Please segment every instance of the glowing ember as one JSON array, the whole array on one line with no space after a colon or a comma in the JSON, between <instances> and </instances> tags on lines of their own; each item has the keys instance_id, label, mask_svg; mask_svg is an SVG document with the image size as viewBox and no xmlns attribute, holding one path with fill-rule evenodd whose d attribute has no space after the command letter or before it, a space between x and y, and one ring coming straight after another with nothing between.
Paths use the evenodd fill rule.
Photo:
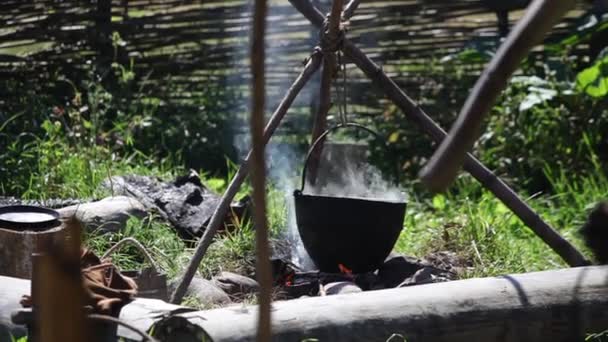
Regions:
<instances>
[{"instance_id":1,"label":"glowing ember","mask_svg":"<svg viewBox=\"0 0 608 342\"><path fill-rule=\"evenodd\" d=\"M341 273L348 275L352 275L353 274L352 270L348 268L344 265L342 264L338 264L339 269Z\"/></svg>"},{"instance_id":2,"label":"glowing ember","mask_svg":"<svg viewBox=\"0 0 608 342\"><path fill-rule=\"evenodd\" d=\"M285 278L285 285L288 286L292 286L293 284L294 273L289 273Z\"/></svg>"}]
</instances>

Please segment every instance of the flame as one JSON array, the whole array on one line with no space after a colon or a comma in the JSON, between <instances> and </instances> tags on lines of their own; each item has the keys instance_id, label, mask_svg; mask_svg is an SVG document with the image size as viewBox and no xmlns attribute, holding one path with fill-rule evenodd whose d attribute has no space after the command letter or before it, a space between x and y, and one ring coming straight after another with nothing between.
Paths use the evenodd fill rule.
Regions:
<instances>
[{"instance_id":1,"label":"flame","mask_svg":"<svg viewBox=\"0 0 608 342\"><path fill-rule=\"evenodd\" d=\"M292 286L293 284L294 273L289 273L291 274L287 274L285 278L285 285L288 286Z\"/></svg>"},{"instance_id":2,"label":"flame","mask_svg":"<svg viewBox=\"0 0 608 342\"><path fill-rule=\"evenodd\" d=\"M352 270L347 267L346 266L342 264L338 264L339 269L341 273L348 275L352 275L353 274Z\"/></svg>"}]
</instances>

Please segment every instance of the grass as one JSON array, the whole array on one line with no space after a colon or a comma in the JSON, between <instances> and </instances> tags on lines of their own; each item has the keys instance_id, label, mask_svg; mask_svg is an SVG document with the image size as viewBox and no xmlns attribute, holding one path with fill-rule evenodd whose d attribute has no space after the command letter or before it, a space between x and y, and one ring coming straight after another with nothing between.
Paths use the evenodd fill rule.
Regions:
<instances>
[{"instance_id":1,"label":"grass","mask_svg":"<svg viewBox=\"0 0 608 342\"><path fill-rule=\"evenodd\" d=\"M98 122L105 114L99 110L87 120L70 111L71 125L51 116L41 124L42 134L22 141L19 134L0 155L0 171L6 172L0 179L0 193L18 194L27 199L69 198L98 199L112 194L98 186L105 179L114 175L129 174L150 175L169 180L185 171L178 157L170 157L160 160L137 151L128 142L133 139L125 123L116 122L104 130ZM395 247L396 252L419 257L438 251L452 251L469 264L461 277L476 277L533 271L564 267L564 262L538 238L498 200L469 176L463 175L448 193L433 196L414 185L409 189L410 199L402 233ZM553 190L550 194L536 194L529 199L529 204L567 239L583 250L582 242L577 233L589 210L608 193L608 181L597 156L593 154L590 141L584 141L592 168L585 173L574 173L570 170L546 168L545 172ZM86 244L100 255L112 245L125 237L134 237L148 247L155 258L170 278L177 276L188 263L194 250L179 239L168 224L152 216L142 220L130 219L124 232L102 235L92 233L87 235ZM254 231L249 222L237 222L236 227L217 236L199 268L201 275L208 278L221 271L231 271L251 276L254 274ZM270 183L268 190L268 216L272 237L278 237L287 225L284 194ZM124 269L138 269L143 259L134 249L128 248L112 257L118 266ZM218 193L223 192L236 171L237 166L229 163L227 176L217 179L199 171L207 185ZM89 103L99 103L110 94L90 94ZM244 197L251 190L246 182L236 198ZM98 139L115 133L120 139L102 139ZM8 127L7 122L0 124L0 133Z\"/></svg>"},{"instance_id":2,"label":"grass","mask_svg":"<svg viewBox=\"0 0 608 342\"><path fill-rule=\"evenodd\" d=\"M455 252L472 266L464 273L462 277L479 277L510 273L517 273L552 269L568 266L502 203L468 176L462 176L451 193L420 198L412 197L405 220L405 227L394 249L405 254L421 256L433 252L446 250ZM586 253L587 252L577 231L582 225L589 211L608 194L608 180L599 167L597 171L587 175L575 177L564 172L550 175L555 194L541 194L528 199L528 203L534 208L541 217L558 230L560 234Z\"/></svg>"},{"instance_id":3,"label":"grass","mask_svg":"<svg viewBox=\"0 0 608 342\"><path fill-rule=\"evenodd\" d=\"M450 193L434 195L412 190L402 233L394 250L407 255L422 256L434 252L447 250L454 252L471 265L462 277L474 277L552 269L566 266L563 261L538 238L496 198L468 176L462 176ZM131 173L158 176L168 180L184 170L167 160L163 163L150 163L147 157L136 153L125 158L112 158L112 154L105 151L59 149L59 155L54 155L58 145L42 142L42 157L29 177L28 187L23 193L24 198L99 198L111 194L99 188L99 183L108 176ZM597 170L575 177L563 170L546 170L555 193L538 195L529 200L530 205L565 237L583 250L582 242L577 233L589 210L608 193L608 182L596 157L591 155ZM123 232L105 235L91 234L87 235L87 244L100 255L113 244L127 236L134 237L147 246L169 277L175 277L189 261L193 251L177 237L168 224L151 217L142 220L131 219ZM254 233L249 223L237 223L236 228L221 234L211 246L199 270L203 276L209 277L221 271L229 271L250 275L254 275ZM286 225L286 212L283 193L269 186L269 222L273 236L278 236ZM124 269L138 268L143 259L134 249L128 248L114 256L115 262ZM224 178L207 178L206 183L219 192L224 190L236 169L236 165L229 164L230 173ZM246 184L238 195L244 196L250 189Z\"/></svg>"}]
</instances>

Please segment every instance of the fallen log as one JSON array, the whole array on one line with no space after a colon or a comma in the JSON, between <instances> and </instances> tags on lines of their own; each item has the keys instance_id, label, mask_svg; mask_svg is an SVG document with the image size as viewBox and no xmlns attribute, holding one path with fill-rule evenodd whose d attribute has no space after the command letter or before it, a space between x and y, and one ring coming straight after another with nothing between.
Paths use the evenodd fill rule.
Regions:
<instances>
[{"instance_id":1,"label":"fallen log","mask_svg":"<svg viewBox=\"0 0 608 342\"><path fill-rule=\"evenodd\" d=\"M272 327L274 341L301 341L307 338L315 338L321 341L385 341L393 334L403 335L408 342L417 341L582 341L585 333L599 332L608 328L608 266L591 266L575 268L450 282L341 295L273 302ZM255 306L238 306L220 309L181 313L188 321L202 327L215 341L255 341L257 310ZM183 312L183 308L155 300L139 299L123 308L119 318L145 331L166 312ZM15 287L7 286L6 277L0 277L0 298L6 298L6 291L14 291ZM137 336L119 327L119 336L137 340ZM5 307L1 307L0 317L6 316ZM18 306L18 296L13 299ZM29 289L29 283L22 288Z\"/></svg>"},{"instance_id":2,"label":"fallen log","mask_svg":"<svg viewBox=\"0 0 608 342\"><path fill-rule=\"evenodd\" d=\"M301 341L306 338L315 338L321 341L385 341L393 334L400 334L410 341L583 341L584 333L601 331L608 328L608 267L594 266L489 278L474 279L401 288L325 297L318 297L273 303L273 335L275 341ZM229 308L186 314L190 321L202 326L215 341L253 341L255 337L255 309L250 308Z\"/></svg>"}]
</instances>

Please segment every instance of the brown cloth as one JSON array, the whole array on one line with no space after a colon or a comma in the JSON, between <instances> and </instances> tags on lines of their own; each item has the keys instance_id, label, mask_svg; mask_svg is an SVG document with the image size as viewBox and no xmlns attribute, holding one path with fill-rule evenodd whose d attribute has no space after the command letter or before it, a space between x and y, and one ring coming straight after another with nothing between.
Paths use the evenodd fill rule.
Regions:
<instances>
[{"instance_id":1,"label":"brown cloth","mask_svg":"<svg viewBox=\"0 0 608 342\"><path fill-rule=\"evenodd\" d=\"M85 292L85 305L92 307L92 313L104 314L117 317L122 307L132 301L137 292L137 286L134 280L121 274L119 270L107 259L102 260L90 250L86 249L82 249L80 262L83 285ZM32 307L31 295L24 295L21 301L21 305L25 307Z\"/></svg>"},{"instance_id":2,"label":"brown cloth","mask_svg":"<svg viewBox=\"0 0 608 342\"><path fill-rule=\"evenodd\" d=\"M86 296L86 304L92 306L95 313L114 315L118 315L122 307L132 301L137 292L137 286L134 280L121 274L119 270L107 259L102 260L96 255L88 249L83 249L81 253L81 269Z\"/></svg>"}]
</instances>

